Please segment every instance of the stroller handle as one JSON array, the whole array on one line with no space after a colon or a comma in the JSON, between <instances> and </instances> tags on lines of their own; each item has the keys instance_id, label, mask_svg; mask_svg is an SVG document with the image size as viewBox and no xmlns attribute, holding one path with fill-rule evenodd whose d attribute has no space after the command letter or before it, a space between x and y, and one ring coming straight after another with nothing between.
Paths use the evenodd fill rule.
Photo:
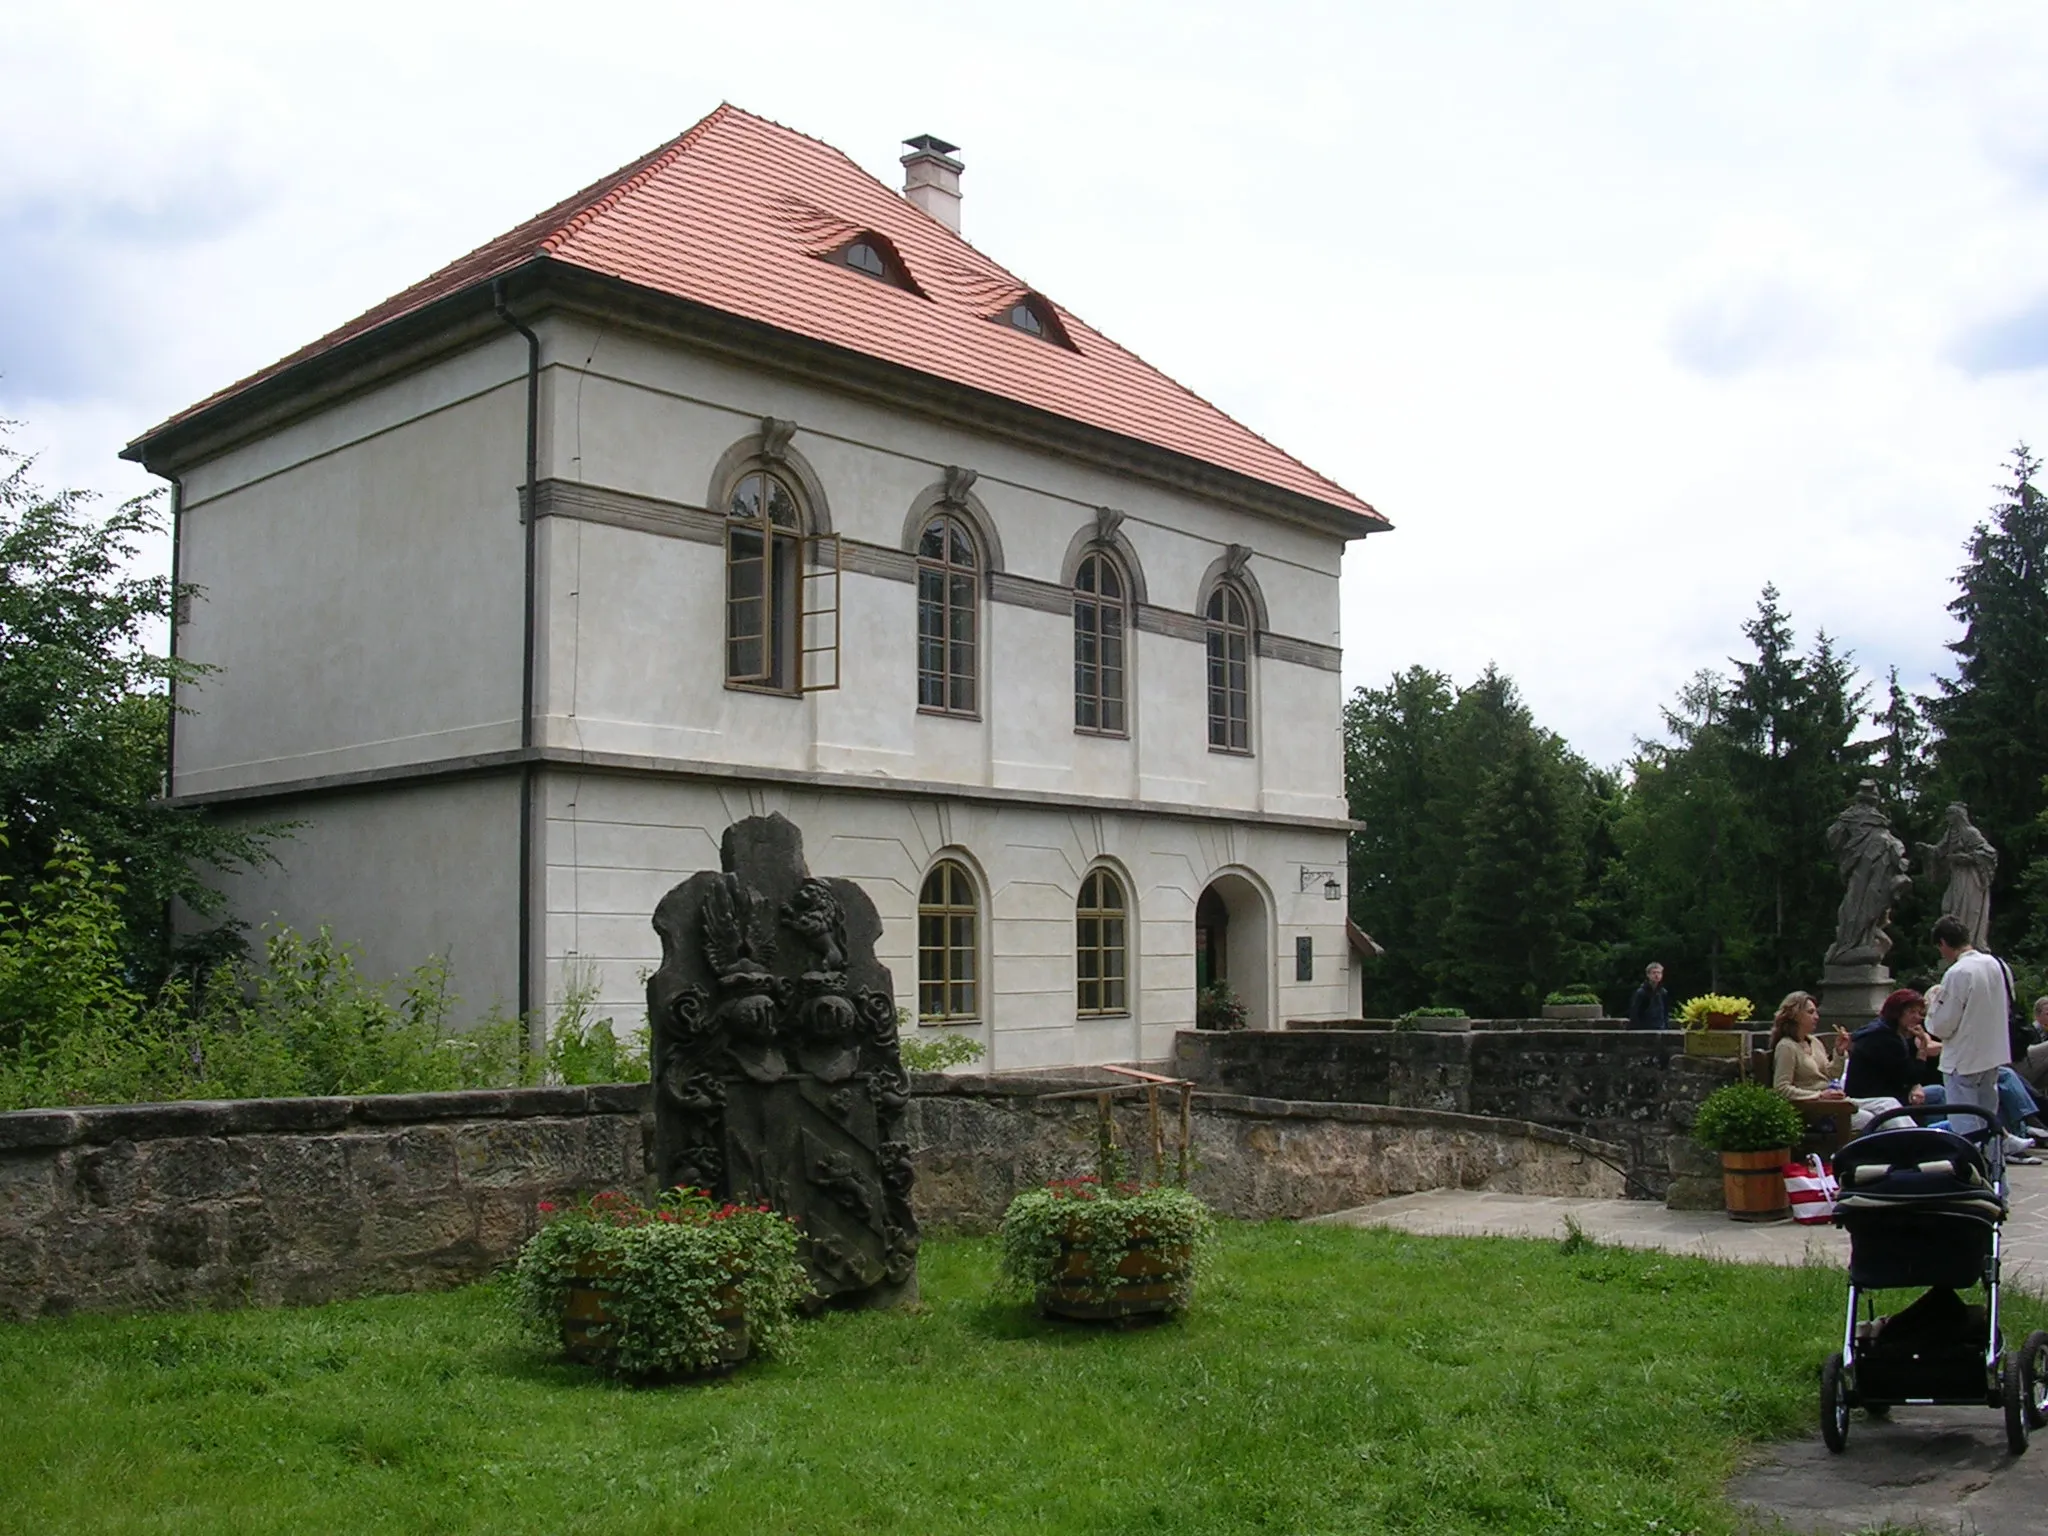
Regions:
<instances>
[{"instance_id":1,"label":"stroller handle","mask_svg":"<svg viewBox=\"0 0 2048 1536\"><path fill-rule=\"evenodd\" d=\"M1969 1139L1988 1138L1998 1130L1994 1112L1973 1104L1958 1103L1946 1105L1901 1105L1874 1115L1860 1134L1869 1135L1887 1122L1901 1117L1910 1118L1917 1126L1921 1113L1950 1117L1958 1113L1974 1116L1985 1123L1981 1130L1968 1131L1955 1127L1957 1133Z\"/></svg>"}]
</instances>

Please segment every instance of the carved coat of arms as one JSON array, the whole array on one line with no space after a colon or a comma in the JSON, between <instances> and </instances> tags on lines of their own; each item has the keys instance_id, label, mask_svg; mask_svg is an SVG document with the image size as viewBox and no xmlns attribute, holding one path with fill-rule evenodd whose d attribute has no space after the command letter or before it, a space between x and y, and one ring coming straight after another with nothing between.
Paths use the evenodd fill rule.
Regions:
<instances>
[{"instance_id":1,"label":"carved coat of arms","mask_svg":"<svg viewBox=\"0 0 2048 1536\"><path fill-rule=\"evenodd\" d=\"M804 862L800 830L780 814L738 821L723 836L720 872L700 872L668 892L653 914L664 960L648 985L656 1124L656 1172L663 1187L697 1186L728 1200L764 1200L795 1218L804 1232L804 1257L822 1297L846 1303L884 1305L915 1297L918 1230L910 1205L911 1160L902 1125L910 1088L899 1054L892 981L873 954L881 923L870 899L850 880L812 878Z\"/></svg>"}]
</instances>

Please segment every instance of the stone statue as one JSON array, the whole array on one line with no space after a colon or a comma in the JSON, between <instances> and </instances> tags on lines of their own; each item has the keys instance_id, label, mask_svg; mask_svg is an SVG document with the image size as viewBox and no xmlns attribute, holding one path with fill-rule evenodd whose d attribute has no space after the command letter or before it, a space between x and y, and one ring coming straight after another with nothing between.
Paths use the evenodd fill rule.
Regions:
<instances>
[{"instance_id":1,"label":"stone statue","mask_svg":"<svg viewBox=\"0 0 2048 1536\"><path fill-rule=\"evenodd\" d=\"M1825 959L1829 967L1881 966L1892 942L1885 926L1896 898L1910 886L1905 847L1892 833L1873 780L1862 780L1851 802L1829 827L1825 838L1847 888L1838 910L1836 938Z\"/></svg>"},{"instance_id":2,"label":"stone statue","mask_svg":"<svg viewBox=\"0 0 2048 1536\"><path fill-rule=\"evenodd\" d=\"M1998 861L1997 851L1969 819L1967 805L1957 802L1948 805L1943 835L1938 843L1917 845L1929 875L1947 881L1941 911L1958 919L1971 934L1971 943L1980 949L1987 944L1990 906L1990 886Z\"/></svg>"},{"instance_id":3,"label":"stone statue","mask_svg":"<svg viewBox=\"0 0 2048 1536\"><path fill-rule=\"evenodd\" d=\"M810 877L796 825L776 814L737 822L723 835L720 872L700 872L669 891L653 913L664 956L648 987L655 1107L655 1163L661 1187L690 1186L729 1200L762 1200L796 1219L803 1231L803 1256L821 1298L842 1303L884 1305L915 1298L918 1227L910 1206L911 1158L903 1127L910 1083L900 1060L892 979L873 954L882 924L870 899L851 881Z\"/></svg>"}]
</instances>

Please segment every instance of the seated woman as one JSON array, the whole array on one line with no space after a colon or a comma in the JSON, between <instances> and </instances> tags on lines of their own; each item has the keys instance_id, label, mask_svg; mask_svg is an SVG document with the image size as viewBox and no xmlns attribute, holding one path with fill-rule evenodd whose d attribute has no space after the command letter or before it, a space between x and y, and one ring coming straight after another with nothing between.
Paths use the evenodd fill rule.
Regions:
<instances>
[{"instance_id":1,"label":"seated woman","mask_svg":"<svg viewBox=\"0 0 2048 1536\"><path fill-rule=\"evenodd\" d=\"M1834 1084L1848 1064L1849 1038L1845 1030L1836 1028L1832 1054L1814 1035L1819 1023L1818 1002L1808 993L1796 990L1784 998L1775 1014L1771 1037L1774 1090L1792 1102L1842 1102L1849 1098ZM1861 1130L1876 1113L1900 1107L1900 1100L1889 1095L1852 1100L1851 1130Z\"/></svg>"}]
</instances>

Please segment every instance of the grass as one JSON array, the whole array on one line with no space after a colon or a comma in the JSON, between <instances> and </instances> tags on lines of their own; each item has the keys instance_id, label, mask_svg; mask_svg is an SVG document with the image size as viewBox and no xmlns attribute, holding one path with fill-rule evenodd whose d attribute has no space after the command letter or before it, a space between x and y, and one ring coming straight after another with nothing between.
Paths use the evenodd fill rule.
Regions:
<instances>
[{"instance_id":1,"label":"grass","mask_svg":"<svg viewBox=\"0 0 2048 1536\"><path fill-rule=\"evenodd\" d=\"M756 1364L718 1386L635 1390L559 1363L513 1332L491 1287L297 1310L85 1318L0 1327L1 1530L48 1532L1009 1532L1720 1532L1737 1528L1718 1490L1750 1442L1814 1432L1816 1367L1837 1328L1844 1281L1837 1270L1745 1268L1571 1243L1422 1239L1382 1231L1228 1224L1217 1268L1183 1322L1119 1334L1057 1328L991 1296L994 1245L970 1239L927 1242L920 1312L830 1315L806 1327L800 1360ZM2041 1305L2013 1297L2014 1327L2041 1326Z\"/></svg>"}]
</instances>

